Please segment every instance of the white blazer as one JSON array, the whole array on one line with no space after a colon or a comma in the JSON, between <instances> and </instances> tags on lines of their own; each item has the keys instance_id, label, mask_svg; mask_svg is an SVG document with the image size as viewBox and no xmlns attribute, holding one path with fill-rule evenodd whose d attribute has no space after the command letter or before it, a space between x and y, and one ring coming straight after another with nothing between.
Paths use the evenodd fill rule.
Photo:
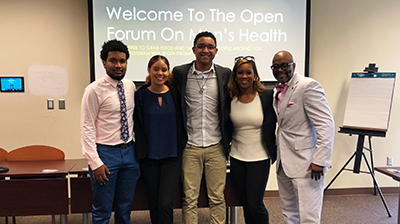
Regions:
<instances>
[{"instance_id":1,"label":"white blazer","mask_svg":"<svg viewBox=\"0 0 400 224\"><path fill-rule=\"evenodd\" d=\"M289 82L289 86L285 96L281 104L280 113L277 113L276 89L274 89L274 100L273 104L277 117L278 122L277 139L278 152L277 155L277 168L281 164L287 176L291 178L299 178L308 176L311 171L306 171L310 164L313 163L325 167L325 173L331 165L331 158L334 136L334 122L333 117L324 93L323 87L316 81L310 78L305 77L295 73Z\"/></svg>"}]
</instances>

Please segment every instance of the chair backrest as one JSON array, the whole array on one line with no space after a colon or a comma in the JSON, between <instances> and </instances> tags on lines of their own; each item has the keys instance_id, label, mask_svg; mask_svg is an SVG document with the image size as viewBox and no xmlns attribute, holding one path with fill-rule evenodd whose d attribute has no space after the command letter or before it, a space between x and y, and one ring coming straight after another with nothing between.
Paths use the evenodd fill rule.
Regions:
<instances>
[{"instance_id":1,"label":"chair backrest","mask_svg":"<svg viewBox=\"0 0 400 224\"><path fill-rule=\"evenodd\" d=\"M15 149L7 153L6 158L7 161L30 161L51 160L64 160L65 156L64 152L61 150L50 146L42 145L34 145L30 146L27 146Z\"/></svg>"},{"instance_id":2,"label":"chair backrest","mask_svg":"<svg viewBox=\"0 0 400 224\"><path fill-rule=\"evenodd\" d=\"M1 148L0 149L0 161L5 161L6 159L7 151L5 149Z\"/></svg>"}]
</instances>

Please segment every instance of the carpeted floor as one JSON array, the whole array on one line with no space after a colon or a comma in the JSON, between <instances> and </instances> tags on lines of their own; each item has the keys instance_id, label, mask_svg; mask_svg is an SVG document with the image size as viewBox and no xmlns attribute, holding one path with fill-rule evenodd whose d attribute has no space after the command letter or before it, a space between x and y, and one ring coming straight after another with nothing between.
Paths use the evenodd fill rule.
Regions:
<instances>
[{"instance_id":1,"label":"carpeted floor","mask_svg":"<svg viewBox=\"0 0 400 224\"><path fill-rule=\"evenodd\" d=\"M324 199L321 224L393 224L397 223L398 209L398 204L399 196L396 194L385 194L385 199L393 217L389 218L384 206L379 196L371 195L339 196L326 196ZM264 202L269 212L271 224L283 224L283 215L281 214L280 207L279 198L265 198ZM51 224L51 216L29 216L25 217L16 217L16 224ZM150 224L149 214L148 211L132 211L132 223L137 224ZM209 223L209 212L207 208L199 209L199 224ZM82 214L74 214L72 215L68 215L68 224L78 224L82 223ZM181 223L181 210L177 208L174 212L174 223L179 224ZM241 206L237 208L237 224L243 224L244 222ZM5 218L0 218L0 224L5 224ZM60 223L59 216L56 216L56 223ZM111 220L110 224L114 224L114 220ZM10 218L9 223L12 223Z\"/></svg>"}]
</instances>

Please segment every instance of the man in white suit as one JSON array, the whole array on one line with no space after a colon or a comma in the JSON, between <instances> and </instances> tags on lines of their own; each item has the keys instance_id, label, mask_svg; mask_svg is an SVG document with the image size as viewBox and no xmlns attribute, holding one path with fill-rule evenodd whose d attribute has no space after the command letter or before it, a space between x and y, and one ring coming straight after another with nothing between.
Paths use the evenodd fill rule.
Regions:
<instances>
[{"instance_id":1,"label":"man in white suit","mask_svg":"<svg viewBox=\"0 0 400 224\"><path fill-rule=\"evenodd\" d=\"M285 223L313 223L311 224L320 223L324 185L324 174L331 165L331 158L334 134L334 123L331 111L325 97L323 88L318 82L310 78L305 77L295 72L296 63L294 63L293 57L288 51L281 51L276 53L273 59L271 68L275 77L279 83L274 90L274 108L277 115L278 124L277 139L278 152L277 157L277 177L282 210L284 217Z\"/></svg>"}]
</instances>

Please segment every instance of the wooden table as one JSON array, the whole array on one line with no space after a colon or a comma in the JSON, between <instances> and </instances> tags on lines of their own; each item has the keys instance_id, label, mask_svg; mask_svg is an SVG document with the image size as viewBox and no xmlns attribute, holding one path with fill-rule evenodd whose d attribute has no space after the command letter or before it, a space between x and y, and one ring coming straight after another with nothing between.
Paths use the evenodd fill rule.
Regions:
<instances>
[{"instance_id":1,"label":"wooden table","mask_svg":"<svg viewBox=\"0 0 400 224\"><path fill-rule=\"evenodd\" d=\"M70 170L70 174L76 174L79 176L70 178L71 202L71 213L83 213L83 223L90 223L90 219L88 215L91 211L92 197L90 177L87 176L88 172L87 168L88 166L86 160L82 159L76 163L76 165ZM230 216L231 223L236 223L236 206L241 205L233 186L230 177L230 173L227 173L227 178L226 182L225 195L226 206L230 208L231 215ZM149 210L148 206L146 188L143 179L140 177L137 183L135 193L134 201L132 206L132 210ZM209 207L205 181L202 180L198 202L198 207ZM177 192L175 198L174 208L182 208L182 185L181 183L177 189Z\"/></svg>"},{"instance_id":2,"label":"wooden table","mask_svg":"<svg viewBox=\"0 0 400 224\"><path fill-rule=\"evenodd\" d=\"M42 215L61 215L61 223L67 223L67 215L69 212L68 189L68 181L66 177L71 169L79 160L61 160L59 161L33 161L13 162L5 161L0 164L9 168L9 172L0 173L0 216L19 216Z\"/></svg>"},{"instance_id":3,"label":"wooden table","mask_svg":"<svg viewBox=\"0 0 400 224\"><path fill-rule=\"evenodd\" d=\"M375 167L375 170L383 174L393 178L395 180L399 182L400 182L400 167ZM398 215L398 219L397 223L400 224L400 192L399 195L399 200Z\"/></svg>"}]
</instances>

